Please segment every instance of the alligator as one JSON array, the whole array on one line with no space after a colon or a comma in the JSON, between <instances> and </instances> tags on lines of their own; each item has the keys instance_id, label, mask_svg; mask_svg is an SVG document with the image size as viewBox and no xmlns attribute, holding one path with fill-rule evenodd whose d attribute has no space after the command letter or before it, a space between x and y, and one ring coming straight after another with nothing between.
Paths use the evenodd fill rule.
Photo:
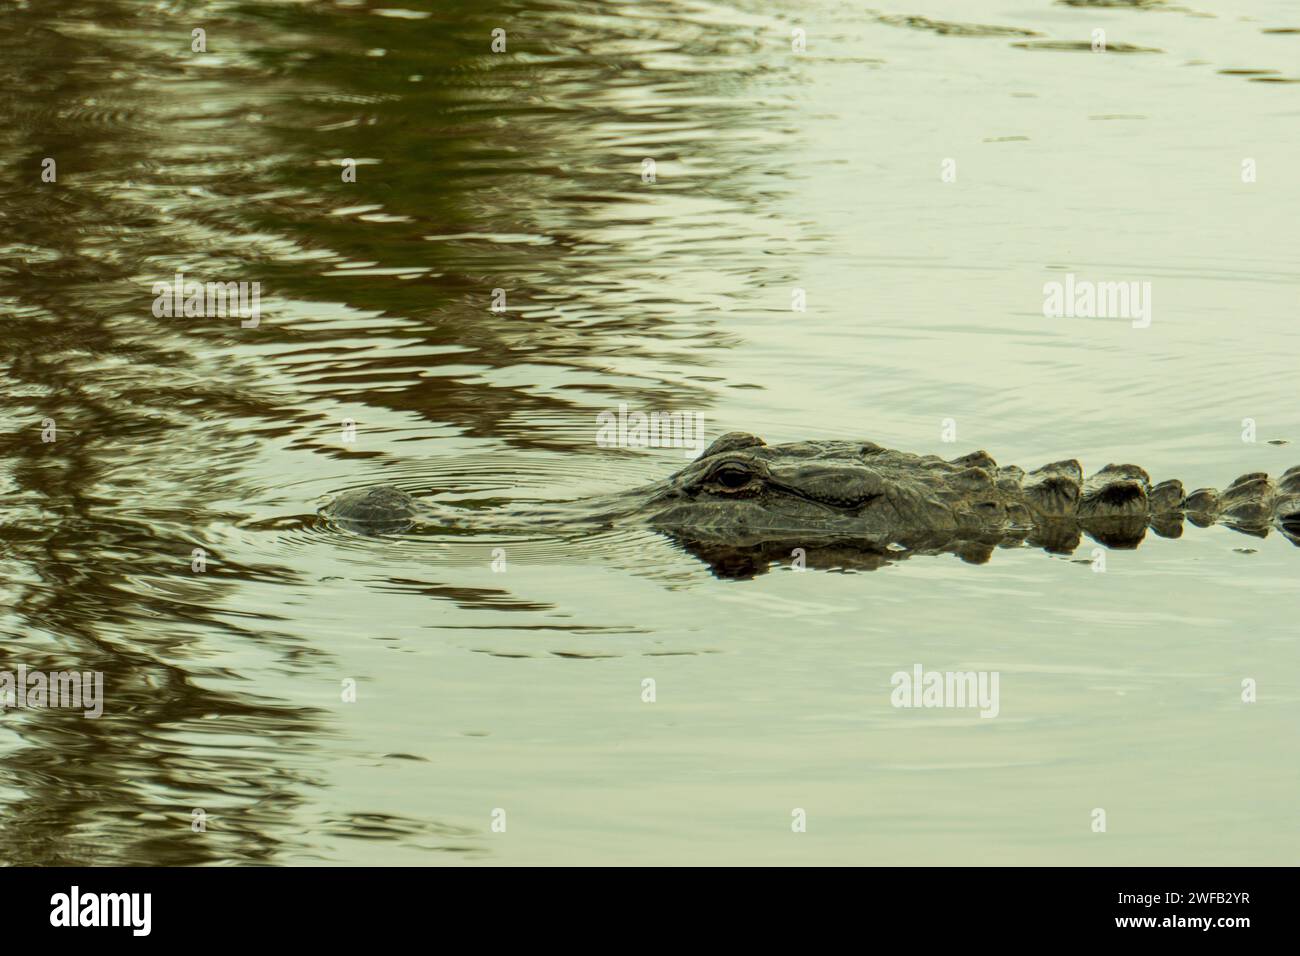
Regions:
<instances>
[{"instance_id":1,"label":"alligator","mask_svg":"<svg viewBox=\"0 0 1300 956\"><path fill-rule=\"evenodd\" d=\"M948 460L893 450L866 441L818 440L772 445L748 433L732 432L718 438L683 470L646 487L587 500L536 507L509 507L486 513L422 503L396 487L380 486L345 492L320 512L329 523L367 534L402 532L419 524L498 531L539 524L613 527L637 522L658 529L725 577L752 577L798 548L810 566L872 568L915 554L952 553L971 563L984 563L996 547L1035 546L1057 554L1072 554L1085 534L1109 548L1136 548L1149 528L1161 537L1180 537L1185 519L1202 528L1217 523L1262 538L1274 528L1300 546L1300 465L1273 481L1264 473L1243 474L1221 492L1207 487L1187 493L1178 479L1153 483L1146 471L1132 464L1109 464L1086 478L1077 460L1058 461L1027 472L1016 466L999 466L987 452L979 451Z\"/></svg>"}]
</instances>

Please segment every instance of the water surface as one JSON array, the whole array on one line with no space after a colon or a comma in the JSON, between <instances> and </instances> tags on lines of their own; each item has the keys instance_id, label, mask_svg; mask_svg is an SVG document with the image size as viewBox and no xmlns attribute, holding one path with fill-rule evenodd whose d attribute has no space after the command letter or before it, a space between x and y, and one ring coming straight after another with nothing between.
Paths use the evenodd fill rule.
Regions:
<instances>
[{"instance_id":1,"label":"water surface","mask_svg":"<svg viewBox=\"0 0 1300 956\"><path fill-rule=\"evenodd\" d=\"M924 555L861 573L776 564L747 579L728 578L659 534L629 526L598 533L354 535L320 525L313 513L340 491L384 482L469 508L596 495L653 481L682 466L682 450L599 448L595 416L618 406L702 414L710 439L735 428L775 441L852 437L950 458L984 447L1002 463L1133 461L1194 488L1298 464L1296 215L1300 207L1300 14L1283 1L1116 4L927 0L877 10L839 2L569 2L27 0L0 5L0 350L4 366L0 468L0 667L104 672L104 717L15 709L0 716L0 857L12 864L870 863L1294 864L1300 552L1278 534L1259 540L1217 526L1102 554L999 550L983 565ZM891 708L890 675L913 667L1000 672L1000 716ZM1067 276L1152 283L1153 321L1043 317L1043 285ZM152 284L174 277L262 283L261 320L154 317Z\"/></svg>"}]
</instances>

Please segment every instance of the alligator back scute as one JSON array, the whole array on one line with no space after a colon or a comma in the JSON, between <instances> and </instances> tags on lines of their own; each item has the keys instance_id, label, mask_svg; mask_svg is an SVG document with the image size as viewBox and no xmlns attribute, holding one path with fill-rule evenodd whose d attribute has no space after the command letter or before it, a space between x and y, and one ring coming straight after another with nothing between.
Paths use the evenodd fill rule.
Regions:
<instances>
[{"instance_id":1,"label":"alligator back scute","mask_svg":"<svg viewBox=\"0 0 1300 956\"><path fill-rule=\"evenodd\" d=\"M1151 514L1156 515L1162 515L1178 511L1182 508L1185 500L1185 491L1182 482L1177 479L1169 479L1158 484L1148 491L1148 503Z\"/></svg>"},{"instance_id":2,"label":"alligator back scute","mask_svg":"<svg viewBox=\"0 0 1300 956\"><path fill-rule=\"evenodd\" d=\"M1290 494L1300 494L1300 464L1289 469L1279 478L1278 485L1279 491Z\"/></svg>"},{"instance_id":3,"label":"alligator back scute","mask_svg":"<svg viewBox=\"0 0 1300 956\"><path fill-rule=\"evenodd\" d=\"M1265 526L1270 522L1273 512L1274 487L1266 473L1258 472L1239 476L1221 495L1219 501L1221 516L1229 522L1248 526Z\"/></svg>"},{"instance_id":4,"label":"alligator back scute","mask_svg":"<svg viewBox=\"0 0 1300 956\"><path fill-rule=\"evenodd\" d=\"M1077 513L1082 517L1094 516L1121 517L1144 515L1148 513L1147 492L1151 483L1148 474L1138 466L1127 464L1120 465L1109 464L1083 482Z\"/></svg>"},{"instance_id":5,"label":"alligator back scute","mask_svg":"<svg viewBox=\"0 0 1300 956\"><path fill-rule=\"evenodd\" d=\"M1024 481L1024 491L1027 499L1039 513L1048 516L1074 515L1082 484L1082 469L1077 460L1070 459L1046 465L1029 473Z\"/></svg>"},{"instance_id":6,"label":"alligator back scute","mask_svg":"<svg viewBox=\"0 0 1300 956\"><path fill-rule=\"evenodd\" d=\"M1300 465L1291 468L1284 472L1277 484L1274 513L1278 520L1288 532L1300 533Z\"/></svg>"},{"instance_id":7,"label":"alligator back scute","mask_svg":"<svg viewBox=\"0 0 1300 956\"><path fill-rule=\"evenodd\" d=\"M997 463L987 451L979 450L974 452L951 460L951 464L960 466L975 467L993 471L998 469Z\"/></svg>"},{"instance_id":8,"label":"alligator back scute","mask_svg":"<svg viewBox=\"0 0 1300 956\"><path fill-rule=\"evenodd\" d=\"M949 477L948 482L953 490L961 492L976 492L990 490L994 487L994 474L982 467L968 467L954 473Z\"/></svg>"}]
</instances>

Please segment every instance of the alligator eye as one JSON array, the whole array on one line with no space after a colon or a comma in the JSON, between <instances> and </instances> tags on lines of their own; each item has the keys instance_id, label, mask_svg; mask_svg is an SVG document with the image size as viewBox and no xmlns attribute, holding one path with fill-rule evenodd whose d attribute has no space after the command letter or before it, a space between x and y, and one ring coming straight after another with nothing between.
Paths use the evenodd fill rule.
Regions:
<instances>
[{"instance_id":1,"label":"alligator eye","mask_svg":"<svg viewBox=\"0 0 1300 956\"><path fill-rule=\"evenodd\" d=\"M715 471L711 477L714 482L729 490L738 490L748 484L752 476L748 470L738 465L724 465Z\"/></svg>"}]
</instances>

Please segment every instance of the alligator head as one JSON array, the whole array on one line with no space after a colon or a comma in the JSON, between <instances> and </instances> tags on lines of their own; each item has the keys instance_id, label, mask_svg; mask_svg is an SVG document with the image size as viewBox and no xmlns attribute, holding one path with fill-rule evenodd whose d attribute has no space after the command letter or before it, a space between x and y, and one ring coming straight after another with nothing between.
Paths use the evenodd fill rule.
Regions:
<instances>
[{"instance_id":1,"label":"alligator head","mask_svg":"<svg viewBox=\"0 0 1300 956\"><path fill-rule=\"evenodd\" d=\"M935 456L920 456L887 449L870 442L810 441L770 446L754 435L734 432L717 439L695 461L653 489L642 510L654 526L728 537L797 533L842 534L887 541L910 532L959 531L1032 524L1032 517L1020 495L1021 469L1000 469L983 451L947 462Z\"/></svg>"}]
</instances>

